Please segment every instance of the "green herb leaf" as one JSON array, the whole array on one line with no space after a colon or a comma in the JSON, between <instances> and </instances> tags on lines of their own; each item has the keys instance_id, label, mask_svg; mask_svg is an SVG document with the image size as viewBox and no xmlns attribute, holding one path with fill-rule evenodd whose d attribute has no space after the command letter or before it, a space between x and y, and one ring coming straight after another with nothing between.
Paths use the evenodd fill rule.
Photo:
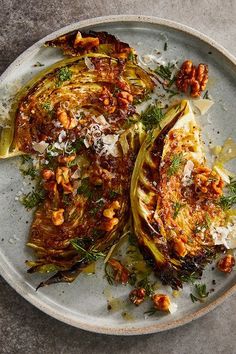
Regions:
<instances>
[{"instance_id":1,"label":"green herb leaf","mask_svg":"<svg viewBox=\"0 0 236 354\"><path fill-rule=\"evenodd\" d=\"M144 288L146 291L146 295L149 296L153 295L154 294L154 290L153 285L155 284L151 284L151 282L147 279L149 278L145 278L143 279L137 283L137 287L142 288Z\"/></svg>"},{"instance_id":2,"label":"green herb leaf","mask_svg":"<svg viewBox=\"0 0 236 354\"><path fill-rule=\"evenodd\" d=\"M110 263L106 263L104 268L105 276L107 280L110 285L113 285L115 280L114 279L113 272L109 264Z\"/></svg>"},{"instance_id":3,"label":"green herb leaf","mask_svg":"<svg viewBox=\"0 0 236 354\"><path fill-rule=\"evenodd\" d=\"M43 64L38 61L34 64L34 67L41 67L45 65Z\"/></svg>"},{"instance_id":4,"label":"green herb leaf","mask_svg":"<svg viewBox=\"0 0 236 354\"><path fill-rule=\"evenodd\" d=\"M183 154L181 153L177 154L174 154L171 159L171 163L168 169L167 173L168 177L169 177L175 174L179 169L183 161Z\"/></svg>"},{"instance_id":5,"label":"green herb leaf","mask_svg":"<svg viewBox=\"0 0 236 354\"><path fill-rule=\"evenodd\" d=\"M58 72L57 76L57 80L56 84L57 86L61 86L63 82L70 80L72 76L72 72L68 67L65 67L61 68Z\"/></svg>"},{"instance_id":6,"label":"green herb leaf","mask_svg":"<svg viewBox=\"0 0 236 354\"><path fill-rule=\"evenodd\" d=\"M80 194L82 194L88 198L91 198L92 196L92 190L91 186L89 182L89 178L85 178L81 180L81 184L79 188L77 189L77 193Z\"/></svg>"},{"instance_id":7,"label":"green herb leaf","mask_svg":"<svg viewBox=\"0 0 236 354\"><path fill-rule=\"evenodd\" d=\"M192 302L194 303L198 301L200 301L200 299L199 299L194 295L191 293L190 292L190 297Z\"/></svg>"},{"instance_id":8,"label":"green herb leaf","mask_svg":"<svg viewBox=\"0 0 236 354\"><path fill-rule=\"evenodd\" d=\"M31 209L35 207L41 203L44 199L45 197L45 193L43 190L39 190L37 191L31 192L27 194L22 197L21 202L27 209Z\"/></svg>"},{"instance_id":9,"label":"green herb leaf","mask_svg":"<svg viewBox=\"0 0 236 354\"><path fill-rule=\"evenodd\" d=\"M92 262L92 261L96 261L101 258L105 258L105 254L93 248L89 250L84 249L81 245L81 240L79 239L73 239L70 241L75 250L81 255L83 261Z\"/></svg>"},{"instance_id":10,"label":"green herb leaf","mask_svg":"<svg viewBox=\"0 0 236 354\"><path fill-rule=\"evenodd\" d=\"M203 302L203 301L207 296L208 298L209 292L207 292L206 288L206 284L202 284L198 283L200 284L195 284L195 291L197 296L193 295L191 292L190 297L193 303L198 301Z\"/></svg>"},{"instance_id":11,"label":"green herb leaf","mask_svg":"<svg viewBox=\"0 0 236 354\"><path fill-rule=\"evenodd\" d=\"M164 80L166 81L167 87L169 87L170 88L173 84L176 78L173 74L175 67L175 65L170 63L166 64L168 65L161 65L157 67L154 71L156 74Z\"/></svg>"},{"instance_id":12,"label":"green herb leaf","mask_svg":"<svg viewBox=\"0 0 236 354\"><path fill-rule=\"evenodd\" d=\"M149 105L145 111L141 113L141 121L144 126L146 131L148 131L157 126L160 125L161 120L162 120L164 115L161 108L156 105Z\"/></svg>"},{"instance_id":13,"label":"green herb leaf","mask_svg":"<svg viewBox=\"0 0 236 354\"><path fill-rule=\"evenodd\" d=\"M209 95L208 90L204 93L203 98L204 99L209 99Z\"/></svg>"},{"instance_id":14,"label":"green herb leaf","mask_svg":"<svg viewBox=\"0 0 236 354\"><path fill-rule=\"evenodd\" d=\"M181 203L177 202L176 203L175 202L173 206L174 212L173 217L174 219L178 216L179 212L181 209L182 208L186 205Z\"/></svg>"},{"instance_id":15,"label":"green herb leaf","mask_svg":"<svg viewBox=\"0 0 236 354\"><path fill-rule=\"evenodd\" d=\"M181 275L181 280L184 282L190 283L194 284L199 278L200 277L199 274L195 273L192 273L188 275L183 274L185 275Z\"/></svg>"},{"instance_id":16,"label":"green herb leaf","mask_svg":"<svg viewBox=\"0 0 236 354\"><path fill-rule=\"evenodd\" d=\"M230 182L231 183L226 186L227 192L227 194L221 197L219 201L219 203L220 207L224 210L228 210L229 209L235 204L236 204L236 180L231 179Z\"/></svg>"},{"instance_id":17,"label":"green herb leaf","mask_svg":"<svg viewBox=\"0 0 236 354\"><path fill-rule=\"evenodd\" d=\"M168 43L166 41L164 44L164 51L167 51L168 45Z\"/></svg>"},{"instance_id":18,"label":"green herb leaf","mask_svg":"<svg viewBox=\"0 0 236 354\"><path fill-rule=\"evenodd\" d=\"M157 313L157 308L156 310L153 306L150 310L144 312L144 314L149 315L147 316L152 316Z\"/></svg>"},{"instance_id":19,"label":"green herb leaf","mask_svg":"<svg viewBox=\"0 0 236 354\"><path fill-rule=\"evenodd\" d=\"M201 298L205 298L209 295L209 291L208 293L206 289L206 284L199 284L201 283L197 284L196 283L195 288L197 295Z\"/></svg>"}]
</instances>

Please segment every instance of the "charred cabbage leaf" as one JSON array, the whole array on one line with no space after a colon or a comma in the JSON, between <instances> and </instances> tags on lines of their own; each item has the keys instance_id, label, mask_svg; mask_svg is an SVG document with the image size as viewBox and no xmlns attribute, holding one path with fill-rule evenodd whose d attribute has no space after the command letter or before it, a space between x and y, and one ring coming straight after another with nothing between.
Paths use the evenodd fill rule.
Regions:
<instances>
[{"instance_id":1,"label":"charred cabbage leaf","mask_svg":"<svg viewBox=\"0 0 236 354\"><path fill-rule=\"evenodd\" d=\"M119 40L113 35L109 34L106 32L98 32L90 31L87 33L76 30L73 31L46 42L45 46L53 47L57 47L63 50L64 55L74 56L83 55L89 53L100 53L124 60L129 60L136 61L136 55L134 49L127 44Z\"/></svg>"},{"instance_id":2,"label":"charred cabbage leaf","mask_svg":"<svg viewBox=\"0 0 236 354\"><path fill-rule=\"evenodd\" d=\"M139 246L147 262L151 264L155 272L164 284L169 284L175 289L182 287L182 281L195 274L196 278L200 276L205 265L212 260L217 250L211 232L212 226L225 225L225 214L217 203L222 193L223 183L219 175L205 166L205 159L201 147L198 127L188 101L183 101L167 112L157 128L146 138L138 154L132 178L131 189L131 203L133 216L134 230L138 240Z\"/></svg>"}]
</instances>

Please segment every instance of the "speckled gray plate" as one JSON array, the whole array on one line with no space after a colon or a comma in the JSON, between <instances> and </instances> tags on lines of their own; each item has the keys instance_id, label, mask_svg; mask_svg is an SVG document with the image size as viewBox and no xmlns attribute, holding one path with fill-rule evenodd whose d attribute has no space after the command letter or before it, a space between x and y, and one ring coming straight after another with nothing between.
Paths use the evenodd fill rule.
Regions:
<instances>
[{"instance_id":1,"label":"speckled gray plate","mask_svg":"<svg viewBox=\"0 0 236 354\"><path fill-rule=\"evenodd\" d=\"M44 276L27 274L24 261L33 256L25 246L31 217L15 198L21 188L27 191L27 186L18 171L18 158L6 161L0 161L0 273L13 288L27 300L46 313L68 324L91 331L110 334L121 334L125 335L151 333L169 329L187 323L210 311L236 290L236 277L234 272L228 276L220 275L211 271L211 266L204 272L204 282L211 288L212 278L216 280L215 290L208 298L204 304L193 304L189 298L189 287L185 288L181 297L173 300L178 304L178 310L175 314L145 318L144 313L148 305L144 304L137 309L126 303L129 286L109 288L103 276L102 264L98 265L96 274L90 276L82 275L71 285L59 284L35 291L35 287ZM236 60L223 48L207 37L194 30L180 24L161 19L142 16L118 16L93 19L73 24L53 33L36 43L17 58L3 74L1 78L1 96L13 94L16 87L22 84L42 69L33 65L38 61L48 66L61 58L59 51L51 48L42 48L42 44L46 41L74 29L83 29L104 30L116 35L122 40L126 41L136 48L140 55L151 53L155 48L163 53L163 58L169 60L175 59L180 60L190 58L197 62L208 63L211 77L208 88L215 101L215 105L211 109L211 115L212 125L203 116L201 122L205 135L215 144L220 144L229 136L235 135L236 89ZM116 298L115 303L117 311L107 311L107 299ZM163 46L168 39L168 50L163 52ZM161 290L171 294L170 289L166 288ZM129 316L121 316L125 311Z\"/></svg>"}]
</instances>

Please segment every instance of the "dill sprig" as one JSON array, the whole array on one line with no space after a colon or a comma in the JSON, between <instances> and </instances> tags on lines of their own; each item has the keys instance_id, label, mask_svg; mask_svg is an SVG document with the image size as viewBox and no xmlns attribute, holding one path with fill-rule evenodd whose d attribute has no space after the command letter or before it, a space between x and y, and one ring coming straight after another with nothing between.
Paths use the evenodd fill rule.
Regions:
<instances>
[{"instance_id":1,"label":"dill sprig","mask_svg":"<svg viewBox=\"0 0 236 354\"><path fill-rule=\"evenodd\" d=\"M67 67L64 67L62 68L58 71L57 76L56 86L61 86L64 81L67 81L71 79L72 75L72 71Z\"/></svg>"},{"instance_id":2,"label":"dill sprig","mask_svg":"<svg viewBox=\"0 0 236 354\"><path fill-rule=\"evenodd\" d=\"M93 249L87 250L81 246L81 240L79 239L73 239L70 241L75 250L82 256L82 260L80 261L87 261L89 262L96 261L101 258L105 258L105 254L95 249Z\"/></svg>"},{"instance_id":3,"label":"dill sprig","mask_svg":"<svg viewBox=\"0 0 236 354\"><path fill-rule=\"evenodd\" d=\"M195 295L191 293L190 296L191 300L193 303L198 301L202 302L207 296L208 298L209 293L206 288L206 284L202 284L198 283L200 284L195 284L195 289L194 287L196 294L197 295Z\"/></svg>"},{"instance_id":4,"label":"dill sprig","mask_svg":"<svg viewBox=\"0 0 236 354\"><path fill-rule=\"evenodd\" d=\"M164 115L162 109L156 105L149 105L145 111L141 113L141 121L144 126L146 131L148 131L157 126L160 125L161 120L162 120Z\"/></svg>"},{"instance_id":5,"label":"dill sprig","mask_svg":"<svg viewBox=\"0 0 236 354\"><path fill-rule=\"evenodd\" d=\"M168 169L167 173L168 177L169 177L175 174L179 169L183 161L183 154L181 153L177 154L174 154L171 159L171 163Z\"/></svg>"},{"instance_id":6,"label":"dill sprig","mask_svg":"<svg viewBox=\"0 0 236 354\"><path fill-rule=\"evenodd\" d=\"M236 180L231 179L229 184L226 186L227 192L227 194L221 197L219 201L219 204L223 210L227 210L231 208L235 203L236 205Z\"/></svg>"},{"instance_id":7,"label":"dill sprig","mask_svg":"<svg viewBox=\"0 0 236 354\"><path fill-rule=\"evenodd\" d=\"M140 288L144 288L146 291L146 295L149 296L153 295L154 291L154 286L153 288L154 283L153 285L148 278L145 278L141 280L137 283L137 287Z\"/></svg>"},{"instance_id":8,"label":"dill sprig","mask_svg":"<svg viewBox=\"0 0 236 354\"><path fill-rule=\"evenodd\" d=\"M175 202L177 203L174 203L173 208L174 211L173 216L174 219L177 217L180 211L185 205L185 204L179 202Z\"/></svg>"},{"instance_id":9,"label":"dill sprig","mask_svg":"<svg viewBox=\"0 0 236 354\"><path fill-rule=\"evenodd\" d=\"M176 77L173 73L175 66L174 64L168 63L166 64L168 65L161 65L157 67L154 71L156 74L164 80L165 80L167 87L170 88L173 84L176 78Z\"/></svg>"},{"instance_id":10,"label":"dill sprig","mask_svg":"<svg viewBox=\"0 0 236 354\"><path fill-rule=\"evenodd\" d=\"M39 189L39 190L31 192L23 196L20 201L21 201L22 205L24 205L26 209L31 209L35 207L41 203L44 199L45 197L45 193L43 190Z\"/></svg>"}]
</instances>

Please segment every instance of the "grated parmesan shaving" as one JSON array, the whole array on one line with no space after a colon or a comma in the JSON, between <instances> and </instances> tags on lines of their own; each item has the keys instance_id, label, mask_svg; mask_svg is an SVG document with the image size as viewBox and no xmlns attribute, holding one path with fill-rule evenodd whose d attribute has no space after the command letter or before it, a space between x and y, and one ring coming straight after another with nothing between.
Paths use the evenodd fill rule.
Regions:
<instances>
[{"instance_id":1,"label":"grated parmesan shaving","mask_svg":"<svg viewBox=\"0 0 236 354\"><path fill-rule=\"evenodd\" d=\"M95 67L90 58L86 57L85 57L84 61L86 66L87 66L88 70L91 71L95 70Z\"/></svg>"},{"instance_id":2,"label":"grated parmesan shaving","mask_svg":"<svg viewBox=\"0 0 236 354\"><path fill-rule=\"evenodd\" d=\"M228 225L224 227L222 226L216 226L212 225L210 230L211 236L212 234L213 240L215 245L224 245L227 249L231 249L236 248L236 222L233 223Z\"/></svg>"},{"instance_id":3,"label":"grated parmesan shaving","mask_svg":"<svg viewBox=\"0 0 236 354\"><path fill-rule=\"evenodd\" d=\"M183 186L188 186L192 184L192 182L191 177L194 166L194 163L190 160L189 159L186 163L184 168L182 182Z\"/></svg>"},{"instance_id":4,"label":"grated parmesan shaving","mask_svg":"<svg viewBox=\"0 0 236 354\"><path fill-rule=\"evenodd\" d=\"M42 141L38 143L34 142L32 144L33 149L37 152L42 153L40 154L44 153L47 148L49 144L44 141Z\"/></svg>"}]
</instances>

